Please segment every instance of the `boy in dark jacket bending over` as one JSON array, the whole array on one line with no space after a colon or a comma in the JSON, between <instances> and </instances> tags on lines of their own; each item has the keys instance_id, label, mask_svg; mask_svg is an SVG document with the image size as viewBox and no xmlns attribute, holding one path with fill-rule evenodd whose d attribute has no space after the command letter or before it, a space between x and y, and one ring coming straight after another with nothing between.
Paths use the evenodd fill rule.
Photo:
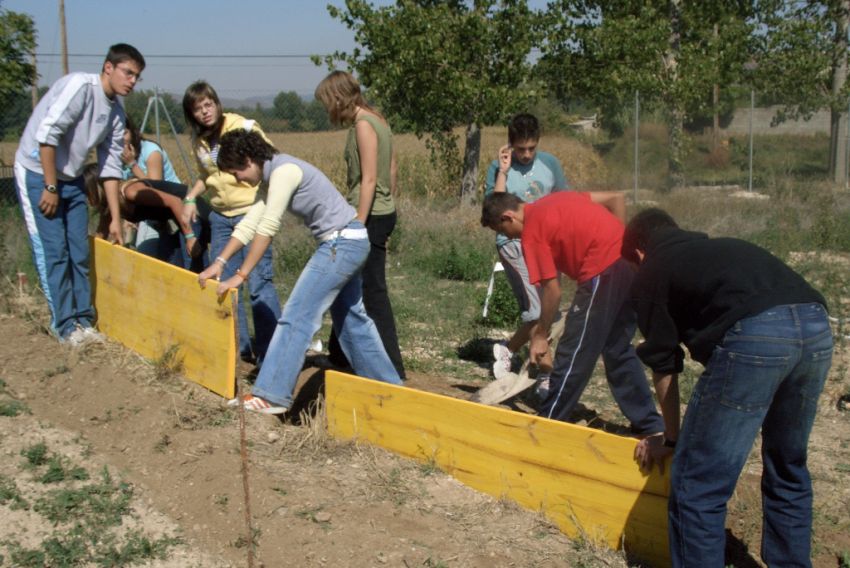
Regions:
<instances>
[{"instance_id":1,"label":"boy in dark jacket bending over","mask_svg":"<svg viewBox=\"0 0 850 568\"><path fill-rule=\"evenodd\" d=\"M635 456L645 469L673 454L668 514L672 566L723 567L724 561L726 507L760 427L762 431L763 559L769 566L810 566L812 507L812 491L807 465L807 445L819 397L831 363L833 341L823 297L800 276L768 252L748 242L730 238L708 238L705 234L683 231L666 212L654 208L637 214L625 230L622 254L640 264L632 293L644 342L636 348L639 358L652 369L654 384L666 426L665 434L640 441ZM680 344L687 346L692 358L706 366L694 389L681 428L679 424L679 398L677 374L682 371L684 354Z\"/></svg>"}]
</instances>

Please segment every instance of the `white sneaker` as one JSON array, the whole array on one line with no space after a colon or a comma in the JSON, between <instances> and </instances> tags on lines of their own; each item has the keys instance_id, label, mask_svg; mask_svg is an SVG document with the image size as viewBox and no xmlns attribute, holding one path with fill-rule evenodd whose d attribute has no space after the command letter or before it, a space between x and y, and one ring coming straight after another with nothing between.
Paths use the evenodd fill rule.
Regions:
<instances>
[{"instance_id":1,"label":"white sneaker","mask_svg":"<svg viewBox=\"0 0 850 568\"><path fill-rule=\"evenodd\" d=\"M550 389L550 374L540 374L537 378L537 384L535 388L535 394L540 401L544 400L548 397Z\"/></svg>"},{"instance_id":2,"label":"white sneaker","mask_svg":"<svg viewBox=\"0 0 850 568\"><path fill-rule=\"evenodd\" d=\"M105 336L98 332L92 327L84 327L77 325L75 329L68 335L60 340L61 343L71 346L73 348L78 348L90 343L105 343Z\"/></svg>"},{"instance_id":3,"label":"white sneaker","mask_svg":"<svg viewBox=\"0 0 850 568\"><path fill-rule=\"evenodd\" d=\"M81 327L82 331L88 342L97 343L105 343L106 339L104 335L99 332L93 327L89 326L90 327Z\"/></svg>"},{"instance_id":4,"label":"white sneaker","mask_svg":"<svg viewBox=\"0 0 850 568\"><path fill-rule=\"evenodd\" d=\"M511 366L513 353L508 349L505 342L498 342L493 345L493 353L495 361L493 365L493 374L496 379L502 379L508 375L511 371Z\"/></svg>"},{"instance_id":5,"label":"white sneaker","mask_svg":"<svg viewBox=\"0 0 850 568\"><path fill-rule=\"evenodd\" d=\"M77 348L83 345L88 342L86 335L82 327L76 327L71 333L64 337L60 339L60 342L73 348Z\"/></svg>"}]
</instances>

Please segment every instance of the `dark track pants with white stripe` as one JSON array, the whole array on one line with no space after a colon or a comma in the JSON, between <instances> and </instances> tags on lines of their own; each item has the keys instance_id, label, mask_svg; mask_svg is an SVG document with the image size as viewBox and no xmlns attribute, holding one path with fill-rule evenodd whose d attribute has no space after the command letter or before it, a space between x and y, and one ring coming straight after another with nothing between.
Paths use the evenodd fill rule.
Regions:
<instances>
[{"instance_id":1,"label":"dark track pants with white stripe","mask_svg":"<svg viewBox=\"0 0 850 568\"><path fill-rule=\"evenodd\" d=\"M636 327L636 315L629 302L630 289L635 275L634 267L624 260L620 259L600 274L578 286L567 315L566 327L557 347L548 396L540 408L540 416L564 421L568 420L588 382L600 355L603 359L608 383L615 400L637 434L664 432L664 423L656 408L643 366L636 355L632 342Z\"/></svg>"}]
</instances>

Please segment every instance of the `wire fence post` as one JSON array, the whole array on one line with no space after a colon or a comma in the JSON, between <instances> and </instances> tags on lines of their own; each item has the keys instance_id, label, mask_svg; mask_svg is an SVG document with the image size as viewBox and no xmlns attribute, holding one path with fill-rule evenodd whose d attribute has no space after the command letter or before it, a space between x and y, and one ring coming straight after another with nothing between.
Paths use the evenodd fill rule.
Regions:
<instances>
[{"instance_id":1,"label":"wire fence post","mask_svg":"<svg viewBox=\"0 0 850 568\"><path fill-rule=\"evenodd\" d=\"M844 171L844 188L847 189L850 187L850 183L848 183L850 172L850 98L848 98L848 107L847 122L845 142Z\"/></svg>"},{"instance_id":2,"label":"wire fence post","mask_svg":"<svg viewBox=\"0 0 850 568\"><path fill-rule=\"evenodd\" d=\"M753 187L753 125L754 103L754 88L751 89L749 124L749 164L748 187L748 191L752 193Z\"/></svg>"},{"instance_id":3,"label":"wire fence post","mask_svg":"<svg viewBox=\"0 0 850 568\"><path fill-rule=\"evenodd\" d=\"M640 107L639 98L639 91L635 90L634 122L635 137L634 148L634 184L633 193L634 191L633 199L634 203L638 203L639 161L639 105Z\"/></svg>"}]
</instances>

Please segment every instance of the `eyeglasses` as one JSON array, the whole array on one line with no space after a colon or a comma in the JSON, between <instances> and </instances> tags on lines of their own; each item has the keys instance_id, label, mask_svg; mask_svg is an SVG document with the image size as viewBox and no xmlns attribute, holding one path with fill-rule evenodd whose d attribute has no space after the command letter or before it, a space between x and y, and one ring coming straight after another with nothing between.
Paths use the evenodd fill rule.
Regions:
<instances>
[{"instance_id":1,"label":"eyeglasses","mask_svg":"<svg viewBox=\"0 0 850 568\"><path fill-rule=\"evenodd\" d=\"M137 82L142 82L142 78L140 73L137 73L125 67L119 66L115 66L127 79L134 80Z\"/></svg>"}]
</instances>

